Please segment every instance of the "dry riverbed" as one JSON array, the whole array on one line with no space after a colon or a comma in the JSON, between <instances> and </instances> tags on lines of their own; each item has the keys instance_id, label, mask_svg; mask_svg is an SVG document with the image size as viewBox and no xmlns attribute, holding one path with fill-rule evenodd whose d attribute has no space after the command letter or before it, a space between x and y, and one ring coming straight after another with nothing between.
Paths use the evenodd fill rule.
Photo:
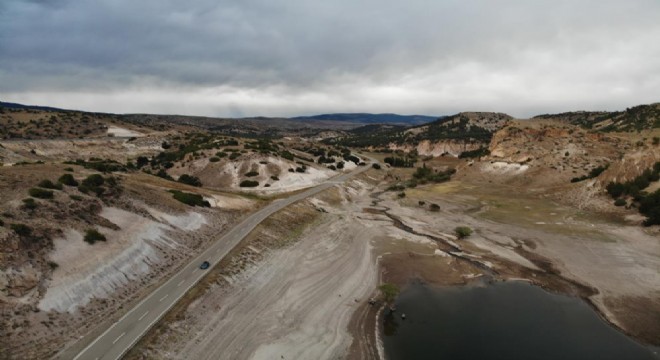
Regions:
<instances>
[{"instance_id":1,"label":"dry riverbed","mask_svg":"<svg viewBox=\"0 0 660 360\"><path fill-rule=\"evenodd\" d=\"M380 304L368 305L380 282L394 282L403 288L412 278L438 285L461 285L482 277L493 280L522 279L556 292L582 297L611 322L636 338L649 343L657 342L660 331L660 278L658 274L660 251L656 235L637 228L610 225L592 217L541 199L521 196L520 201L509 203L495 191L484 194L465 184L454 182L408 190L404 199L383 191L382 173L372 171L343 186L339 186L280 211L261 225L180 304L129 353L129 359L205 359L330 358L374 359L382 357L376 326ZM475 233L465 241L456 239L452 230L460 224L475 229ZM430 203L439 204L439 211L431 211Z\"/></svg>"}]
</instances>

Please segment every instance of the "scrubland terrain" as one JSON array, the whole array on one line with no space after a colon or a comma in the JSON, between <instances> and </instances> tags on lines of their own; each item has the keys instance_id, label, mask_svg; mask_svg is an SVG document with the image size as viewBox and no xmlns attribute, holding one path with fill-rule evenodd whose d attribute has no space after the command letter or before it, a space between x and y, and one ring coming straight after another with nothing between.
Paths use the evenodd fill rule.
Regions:
<instances>
[{"instance_id":1,"label":"scrubland terrain","mask_svg":"<svg viewBox=\"0 0 660 360\"><path fill-rule=\"evenodd\" d=\"M213 129L213 119L206 119L203 127L158 116L57 113L33 110L4 110L0 118L7 124L33 124L14 127L0 143L0 204L0 305L2 309L0 358L66 358L87 344L135 303L250 212L291 193L318 184L375 159L379 162L362 175L287 207L266 219L198 283L125 357L130 359L235 358L329 358L382 359L377 319L385 303L377 286L387 282L402 288L413 279L444 286L458 286L480 278L490 281L525 280L555 292L581 297L611 323L644 344L660 345L660 227L657 222L660 182L660 131L656 104L614 113L568 113L521 120L495 113L462 113L419 126L368 125L365 129L329 128L274 137L237 137L236 122L229 131ZM248 123L246 133L259 132L258 121ZM461 237L456 227L470 228L471 234ZM70 122L56 120L44 129L52 115Z\"/></svg>"}]
</instances>

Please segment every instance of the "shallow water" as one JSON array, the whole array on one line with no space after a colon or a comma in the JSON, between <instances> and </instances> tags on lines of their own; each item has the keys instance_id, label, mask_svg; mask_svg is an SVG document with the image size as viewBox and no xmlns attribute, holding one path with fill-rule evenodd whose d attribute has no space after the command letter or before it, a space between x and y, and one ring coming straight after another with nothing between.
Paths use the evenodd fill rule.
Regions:
<instances>
[{"instance_id":1,"label":"shallow water","mask_svg":"<svg viewBox=\"0 0 660 360\"><path fill-rule=\"evenodd\" d=\"M523 282L506 282L480 286L434 288L418 283L412 284L405 288L396 301L397 311L393 314L387 314L382 325L384 346L387 357L392 360L407 359L577 359L619 360L660 359L652 350L637 343L603 321L595 311L579 298L557 295ZM401 313L406 313L406 320L401 319Z\"/></svg>"}]
</instances>

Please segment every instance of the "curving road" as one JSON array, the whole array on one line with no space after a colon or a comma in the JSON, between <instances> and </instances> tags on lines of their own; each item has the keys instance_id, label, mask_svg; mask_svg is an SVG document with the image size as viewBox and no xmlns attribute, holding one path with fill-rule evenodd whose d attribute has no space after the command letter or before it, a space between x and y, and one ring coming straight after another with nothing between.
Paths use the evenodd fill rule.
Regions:
<instances>
[{"instance_id":1,"label":"curving road","mask_svg":"<svg viewBox=\"0 0 660 360\"><path fill-rule=\"evenodd\" d=\"M343 182L350 178L371 168L369 164L357 168L351 172L332 178L321 184L305 191L286 198L277 200L251 215L235 226L227 233L198 256L194 258L183 268L129 311L77 355L73 360L118 360L191 288L202 279L207 272L198 268L203 261L209 261L213 267L221 260L247 235L262 221L279 210L293 203L320 192Z\"/></svg>"}]
</instances>

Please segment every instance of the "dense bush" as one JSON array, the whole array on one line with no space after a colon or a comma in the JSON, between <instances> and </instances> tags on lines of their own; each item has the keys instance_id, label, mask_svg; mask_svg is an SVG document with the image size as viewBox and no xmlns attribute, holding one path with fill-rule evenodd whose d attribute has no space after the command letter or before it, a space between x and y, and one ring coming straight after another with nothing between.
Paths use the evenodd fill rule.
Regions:
<instances>
[{"instance_id":1,"label":"dense bush","mask_svg":"<svg viewBox=\"0 0 660 360\"><path fill-rule=\"evenodd\" d=\"M238 185L241 187L256 187L260 184L259 183L258 181L250 180L244 180Z\"/></svg>"},{"instance_id":2,"label":"dense bush","mask_svg":"<svg viewBox=\"0 0 660 360\"><path fill-rule=\"evenodd\" d=\"M215 155L216 157L221 158L227 157L227 153L222 151L215 153Z\"/></svg>"},{"instance_id":3,"label":"dense bush","mask_svg":"<svg viewBox=\"0 0 660 360\"><path fill-rule=\"evenodd\" d=\"M192 193L188 193L176 190L169 190L173 194L173 198L183 203L191 206L210 207L210 203L204 199L202 195Z\"/></svg>"},{"instance_id":4,"label":"dense bush","mask_svg":"<svg viewBox=\"0 0 660 360\"><path fill-rule=\"evenodd\" d=\"M23 209L29 210L33 210L37 208L38 206L37 202L32 198L27 198L22 200L23 204Z\"/></svg>"},{"instance_id":5,"label":"dense bush","mask_svg":"<svg viewBox=\"0 0 660 360\"><path fill-rule=\"evenodd\" d=\"M62 189L62 185L58 183L54 183L51 181L46 179L39 182L37 186L41 187L42 188L51 189L60 190Z\"/></svg>"},{"instance_id":6,"label":"dense bush","mask_svg":"<svg viewBox=\"0 0 660 360\"><path fill-rule=\"evenodd\" d=\"M440 206L434 203L430 204L430 210L436 212L438 212L440 210Z\"/></svg>"},{"instance_id":7,"label":"dense bush","mask_svg":"<svg viewBox=\"0 0 660 360\"><path fill-rule=\"evenodd\" d=\"M240 157L241 154L237 152L233 152L229 157L230 160L234 160Z\"/></svg>"},{"instance_id":8,"label":"dense bush","mask_svg":"<svg viewBox=\"0 0 660 360\"><path fill-rule=\"evenodd\" d=\"M209 158L209 162L219 162L220 160L220 158L215 156Z\"/></svg>"},{"instance_id":9,"label":"dense bush","mask_svg":"<svg viewBox=\"0 0 660 360\"><path fill-rule=\"evenodd\" d=\"M625 206L627 203L625 199L619 198L615 200L614 205L617 206Z\"/></svg>"},{"instance_id":10,"label":"dense bush","mask_svg":"<svg viewBox=\"0 0 660 360\"><path fill-rule=\"evenodd\" d=\"M90 244L93 244L97 241L106 241L106 237L95 229L88 229L84 237L84 241Z\"/></svg>"},{"instance_id":11,"label":"dense bush","mask_svg":"<svg viewBox=\"0 0 660 360\"><path fill-rule=\"evenodd\" d=\"M46 199L52 199L53 197L53 191L43 189L39 188L30 188L28 192L30 196L31 196L35 198Z\"/></svg>"},{"instance_id":12,"label":"dense bush","mask_svg":"<svg viewBox=\"0 0 660 360\"><path fill-rule=\"evenodd\" d=\"M105 179L99 174L94 174L90 175L82 181L82 185L90 187L94 187L101 186L105 183Z\"/></svg>"},{"instance_id":13,"label":"dense bush","mask_svg":"<svg viewBox=\"0 0 660 360\"><path fill-rule=\"evenodd\" d=\"M58 180L59 183L64 185L71 186L78 186L79 184L71 174L63 174Z\"/></svg>"},{"instance_id":14,"label":"dense bush","mask_svg":"<svg viewBox=\"0 0 660 360\"><path fill-rule=\"evenodd\" d=\"M279 181L279 177L274 175L270 177L273 181Z\"/></svg>"},{"instance_id":15,"label":"dense bush","mask_svg":"<svg viewBox=\"0 0 660 360\"><path fill-rule=\"evenodd\" d=\"M647 220L643 221L645 226L660 225L660 190L658 190L653 193L644 197L640 202L639 210L643 215L647 216Z\"/></svg>"},{"instance_id":16,"label":"dense bush","mask_svg":"<svg viewBox=\"0 0 660 360\"><path fill-rule=\"evenodd\" d=\"M201 187L203 185L202 184L199 178L187 174L183 174L178 178L178 182L197 187Z\"/></svg>"},{"instance_id":17,"label":"dense bush","mask_svg":"<svg viewBox=\"0 0 660 360\"><path fill-rule=\"evenodd\" d=\"M373 165L372 163L372 168L376 169L377 170L381 169L381 168L380 164L374 163Z\"/></svg>"},{"instance_id":18,"label":"dense bush","mask_svg":"<svg viewBox=\"0 0 660 360\"><path fill-rule=\"evenodd\" d=\"M245 173L246 178L247 177L252 177L257 176L260 174L256 171L252 171Z\"/></svg>"},{"instance_id":19,"label":"dense bush","mask_svg":"<svg viewBox=\"0 0 660 360\"><path fill-rule=\"evenodd\" d=\"M10 224L10 229L15 232L15 233L21 237L27 237L31 235L32 233L32 228L24 224L16 223L14 224Z\"/></svg>"}]
</instances>

